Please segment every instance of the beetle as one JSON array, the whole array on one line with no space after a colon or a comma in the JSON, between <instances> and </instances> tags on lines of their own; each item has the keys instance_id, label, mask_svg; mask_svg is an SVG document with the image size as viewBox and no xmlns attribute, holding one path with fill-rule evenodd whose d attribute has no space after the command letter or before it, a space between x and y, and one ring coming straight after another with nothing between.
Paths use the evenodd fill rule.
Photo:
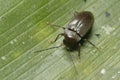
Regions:
<instances>
[{"instance_id":1,"label":"beetle","mask_svg":"<svg viewBox=\"0 0 120 80\"><path fill-rule=\"evenodd\" d=\"M59 34L58 34L55 40L53 41L56 42L56 40L57 40L59 36L64 36L63 42L67 49L69 50L73 50L77 48L78 50L78 55L80 58L80 51L81 43L82 45L83 41L87 41L92 45L97 48L94 44L89 41L86 37L90 31L93 25L94 21L94 17L92 13L88 11L85 11L81 12L76 12L76 13L73 18L68 24L67 27L64 28L63 26L64 32ZM35 52L39 52L51 49L60 47L62 45L54 47L53 47L38 51ZM59 26L57 25L52 25L54 26ZM49 24L51 25L53 24Z\"/></svg>"}]
</instances>

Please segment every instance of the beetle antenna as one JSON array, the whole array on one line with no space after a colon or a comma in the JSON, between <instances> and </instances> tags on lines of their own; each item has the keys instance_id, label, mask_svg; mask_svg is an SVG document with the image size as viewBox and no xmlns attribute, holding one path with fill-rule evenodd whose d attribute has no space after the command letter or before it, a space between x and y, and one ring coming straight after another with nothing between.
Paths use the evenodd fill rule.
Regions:
<instances>
[{"instance_id":1,"label":"beetle antenna","mask_svg":"<svg viewBox=\"0 0 120 80\"><path fill-rule=\"evenodd\" d=\"M62 45L63 47L62 43L61 45L53 47L52 47L45 49L40 50L33 52L36 53L41 52L52 49L61 47Z\"/></svg>"},{"instance_id":2,"label":"beetle antenna","mask_svg":"<svg viewBox=\"0 0 120 80\"><path fill-rule=\"evenodd\" d=\"M76 73L78 76L78 72L73 59L71 53L70 55L70 51L69 50L69 55L74 67Z\"/></svg>"}]
</instances>

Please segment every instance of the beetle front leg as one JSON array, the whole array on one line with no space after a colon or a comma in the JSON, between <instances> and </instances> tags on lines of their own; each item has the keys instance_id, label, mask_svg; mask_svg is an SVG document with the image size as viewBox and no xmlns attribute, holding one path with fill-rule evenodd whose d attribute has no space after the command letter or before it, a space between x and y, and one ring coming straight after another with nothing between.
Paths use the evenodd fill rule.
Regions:
<instances>
[{"instance_id":1,"label":"beetle front leg","mask_svg":"<svg viewBox=\"0 0 120 80\"><path fill-rule=\"evenodd\" d=\"M59 36L63 36L64 34L65 33L62 33L58 34L55 40L51 42L56 42L59 37Z\"/></svg>"}]
</instances>

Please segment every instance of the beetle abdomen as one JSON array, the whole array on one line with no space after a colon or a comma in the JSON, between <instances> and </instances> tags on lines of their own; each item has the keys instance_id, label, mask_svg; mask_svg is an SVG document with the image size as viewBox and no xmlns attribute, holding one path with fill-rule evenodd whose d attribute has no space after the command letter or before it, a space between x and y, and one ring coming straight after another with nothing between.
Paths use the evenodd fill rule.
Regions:
<instances>
[{"instance_id":1,"label":"beetle abdomen","mask_svg":"<svg viewBox=\"0 0 120 80\"><path fill-rule=\"evenodd\" d=\"M94 22L94 18L92 13L88 11L83 11L85 12L78 13L76 14L72 21L68 24L68 28L75 31L80 35L83 37L91 28Z\"/></svg>"}]
</instances>

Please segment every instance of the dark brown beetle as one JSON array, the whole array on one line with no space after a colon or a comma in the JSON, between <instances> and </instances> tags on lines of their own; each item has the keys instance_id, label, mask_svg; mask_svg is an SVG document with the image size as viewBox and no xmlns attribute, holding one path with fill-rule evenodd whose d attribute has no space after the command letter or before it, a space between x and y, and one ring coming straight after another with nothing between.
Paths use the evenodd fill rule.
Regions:
<instances>
[{"instance_id":1,"label":"dark brown beetle","mask_svg":"<svg viewBox=\"0 0 120 80\"><path fill-rule=\"evenodd\" d=\"M72 20L67 26L65 29L63 26L64 32L65 33L58 34L58 35L55 40L54 42L57 40L60 35L63 36L64 36L64 38L63 42L65 46L66 46L68 50L75 50L73 49L78 48L78 56L80 56L80 47L83 41L84 40L88 41L88 42L94 46L95 46L95 45L91 43L91 42L87 40L85 36L88 34L92 27L94 22L94 18L92 13L88 11L84 11L80 13L76 12L76 14L75 14L73 19ZM35 52L39 52L51 49L60 47L62 45L59 46L50 48L38 51ZM55 25L53 26L57 26L59 25Z\"/></svg>"},{"instance_id":2,"label":"dark brown beetle","mask_svg":"<svg viewBox=\"0 0 120 80\"><path fill-rule=\"evenodd\" d=\"M80 56L80 47L83 41L83 40L87 40L85 36L87 35L87 32L88 34L90 30L93 25L94 22L94 18L92 13L88 11L83 11L85 12L77 13L76 13L74 17L70 23L68 24L66 28L64 28L64 33L59 34L56 38L55 41L58 39L59 35L65 36L64 37L64 38L63 42L67 48L67 49L71 50L75 50L73 49L78 48L78 56Z\"/></svg>"}]
</instances>

